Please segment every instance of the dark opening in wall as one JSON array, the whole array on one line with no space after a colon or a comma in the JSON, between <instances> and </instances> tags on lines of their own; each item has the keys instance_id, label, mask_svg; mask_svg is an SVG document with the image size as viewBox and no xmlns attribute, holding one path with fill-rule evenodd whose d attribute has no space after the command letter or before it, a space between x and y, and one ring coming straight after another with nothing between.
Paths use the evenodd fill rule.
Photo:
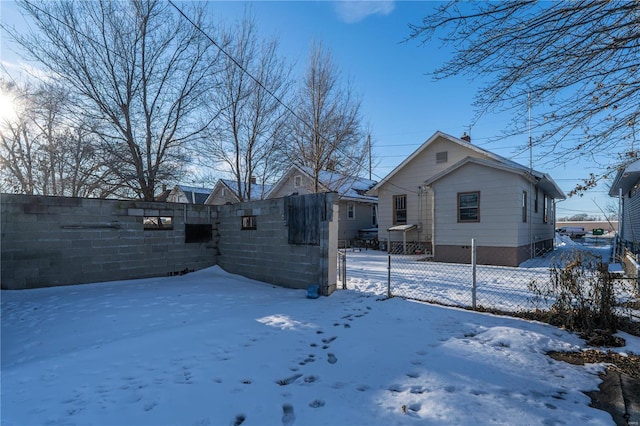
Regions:
<instances>
[{"instance_id":1,"label":"dark opening in wall","mask_svg":"<svg viewBox=\"0 0 640 426\"><path fill-rule=\"evenodd\" d=\"M242 216L241 229L244 230L256 230L257 228L256 216Z\"/></svg>"},{"instance_id":2,"label":"dark opening in wall","mask_svg":"<svg viewBox=\"0 0 640 426\"><path fill-rule=\"evenodd\" d=\"M185 224L185 243L203 243L208 242L212 240L212 224Z\"/></svg>"}]
</instances>

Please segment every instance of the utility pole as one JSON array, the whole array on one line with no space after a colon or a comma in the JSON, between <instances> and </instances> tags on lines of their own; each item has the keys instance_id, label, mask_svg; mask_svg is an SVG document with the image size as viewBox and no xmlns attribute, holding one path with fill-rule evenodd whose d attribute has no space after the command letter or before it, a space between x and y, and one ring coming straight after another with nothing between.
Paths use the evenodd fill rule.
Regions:
<instances>
[{"instance_id":1,"label":"utility pole","mask_svg":"<svg viewBox=\"0 0 640 426\"><path fill-rule=\"evenodd\" d=\"M368 133L367 138L368 155L369 169L369 180L372 180L372 161L371 142L371 137L370 133Z\"/></svg>"}]
</instances>

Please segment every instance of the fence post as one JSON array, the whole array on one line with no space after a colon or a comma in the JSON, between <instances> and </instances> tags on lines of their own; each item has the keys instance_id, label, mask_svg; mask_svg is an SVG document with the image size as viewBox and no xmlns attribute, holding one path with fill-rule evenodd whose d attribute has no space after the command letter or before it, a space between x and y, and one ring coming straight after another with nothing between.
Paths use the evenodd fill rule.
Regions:
<instances>
[{"instance_id":1,"label":"fence post","mask_svg":"<svg viewBox=\"0 0 640 426\"><path fill-rule=\"evenodd\" d=\"M345 249L342 256L342 272L343 282L342 280L343 285L343 289L347 289L347 250Z\"/></svg>"},{"instance_id":2,"label":"fence post","mask_svg":"<svg viewBox=\"0 0 640 426\"><path fill-rule=\"evenodd\" d=\"M475 238L472 238L471 243L471 256L472 278L472 307L475 311L476 307L476 245Z\"/></svg>"},{"instance_id":3,"label":"fence post","mask_svg":"<svg viewBox=\"0 0 640 426\"><path fill-rule=\"evenodd\" d=\"M391 284L391 255L388 255L388 277L387 296L389 298L391 298L391 288L390 290Z\"/></svg>"}]
</instances>

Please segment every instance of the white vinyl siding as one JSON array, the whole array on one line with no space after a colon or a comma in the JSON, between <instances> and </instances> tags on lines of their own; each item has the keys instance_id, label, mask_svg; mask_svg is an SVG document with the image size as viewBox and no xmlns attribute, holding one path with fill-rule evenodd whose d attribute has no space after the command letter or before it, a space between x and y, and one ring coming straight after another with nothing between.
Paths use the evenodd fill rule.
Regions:
<instances>
[{"instance_id":1,"label":"white vinyl siding","mask_svg":"<svg viewBox=\"0 0 640 426\"><path fill-rule=\"evenodd\" d=\"M623 209L622 232L621 236L623 240L632 243L638 243L640 240L640 190L637 190L630 193L623 194Z\"/></svg>"},{"instance_id":2,"label":"white vinyl siding","mask_svg":"<svg viewBox=\"0 0 640 426\"><path fill-rule=\"evenodd\" d=\"M440 137L433 142L408 163L394 174L389 181L381 185L378 190L378 210L379 238L385 241L388 237L387 229L393 225L393 195L407 194L407 224L417 224L421 230L420 236L421 240L427 240L431 238L432 224L431 218L432 200L432 194L419 191L420 186L428 179L451 166L466 157L488 158L478 152L462 146ZM437 164L436 157L438 152L447 152L447 162ZM407 234L407 239L416 240L418 236L416 230ZM401 232L390 235L392 239L402 239ZM457 217L454 213L453 218Z\"/></svg>"},{"instance_id":3,"label":"white vinyl siding","mask_svg":"<svg viewBox=\"0 0 640 426\"><path fill-rule=\"evenodd\" d=\"M527 183L524 179L508 172L474 164L468 164L437 181L433 185L435 197L436 215L435 219L438 226L435 232L435 245L459 245L466 246L470 245L471 238L475 238L478 245L489 246L517 247L521 245L519 236L522 223L522 192ZM480 222L458 223L457 218L458 201L457 194L467 192L477 192L481 193L480 204Z\"/></svg>"}]
</instances>

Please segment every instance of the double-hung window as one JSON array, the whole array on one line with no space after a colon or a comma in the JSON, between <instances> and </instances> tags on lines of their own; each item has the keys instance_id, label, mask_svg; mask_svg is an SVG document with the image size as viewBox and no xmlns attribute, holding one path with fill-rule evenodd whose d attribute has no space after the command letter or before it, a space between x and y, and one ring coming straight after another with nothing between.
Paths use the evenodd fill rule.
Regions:
<instances>
[{"instance_id":1,"label":"double-hung window","mask_svg":"<svg viewBox=\"0 0 640 426\"><path fill-rule=\"evenodd\" d=\"M347 206L347 219L352 220L356 219L355 218L355 204L353 203L348 203Z\"/></svg>"},{"instance_id":2,"label":"double-hung window","mask_svg":"<svg viewBox=\"0 0 640 426\"><path fill-rule=\"evenodd\" d=\"M458 222L480 222L480 192L465 192L463 193L458 193Z\"/></svg>"},{"instance_id":3,"label":"double-hung window","mask_svg":"<svg viewBox=\"0 0 640 426\"><path fill-rule=\"evenodd\" d=\"M393 197L393 225L401 225L407 223L407 218L406 195L397 195Z\"/></svg>"}]
</instances>

